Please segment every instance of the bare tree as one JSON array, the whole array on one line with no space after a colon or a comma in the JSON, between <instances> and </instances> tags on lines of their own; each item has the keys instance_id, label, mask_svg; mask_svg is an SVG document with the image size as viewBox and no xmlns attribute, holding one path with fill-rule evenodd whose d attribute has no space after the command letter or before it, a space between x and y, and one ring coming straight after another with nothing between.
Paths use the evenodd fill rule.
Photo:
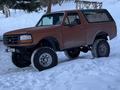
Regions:
<instances>
[{"instance_id":1,"label":"bare tree","mask_svg":"<svg viewBox=\"0 0 120 90\"><path fill-rule=\"evenodd\" d=\"M60 6L62 4L64 0L48 0L47 5L48 3L47 8L47 12L45 13L50 13L51 12L52 4L54 3L58 3Z\"/></svg>"},{"instance_id":2,"label":"bare tree","mask_svg":"<svg viewBox=\"0 0 120 90\"><path fill-rule=\"evenodd\" d=\"M52 4L52 0L48 0L47 12L45 13L50 13L51 11Z\"/></svg>"},{"instance_id":3,"label":"bare tree","mask_svg":"<svg viewBox=\"0 0 120 90\"><path fill-rule=\"evenodd\" d=\"M6 18L10 16L10 13L9 6L5 4L3 6L3 13L6 17Z\"/></svg>"},{"instance_id":4,"label":"bare tree","mask_svg":"<svg viewBox=\"0 0 120 90\"><path fill-rule=\"evenodd\" d=\"M80 0L75 0L76 5L76 9L80 9Z\"/></svg>"}]
</instances>

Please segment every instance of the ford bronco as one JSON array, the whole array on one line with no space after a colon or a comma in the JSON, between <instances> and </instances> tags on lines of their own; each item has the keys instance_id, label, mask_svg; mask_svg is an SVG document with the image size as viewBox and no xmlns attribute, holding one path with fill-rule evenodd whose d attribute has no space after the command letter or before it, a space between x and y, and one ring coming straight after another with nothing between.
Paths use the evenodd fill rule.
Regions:
<instances>
[{"instance_id":1,"label":"ford bronco","mask_svg":"<svg viewBox=\"0 0 120 90\"><path fill-rule=\"evenodd\" d=\"M110 53L110 47L108 41L116 37L117 33L116 26L116 24L114 20L108 11L104 9L90 9L88 10L70 10L55 12L48 14L43 15L35 27L21 29L5 33L4 36L4 44L10 49L6 49L12 52L12 61L17 67L22 68L27 67L32 64L34 68L40 71L43 70L56 66L58 64L58 60L56 52L59 51L64 51L66 56L73 59L78 57L81 51L86 53L91 50L93 57L97 58L102 57L108 57Z\"/></svg>"}]
</instances>

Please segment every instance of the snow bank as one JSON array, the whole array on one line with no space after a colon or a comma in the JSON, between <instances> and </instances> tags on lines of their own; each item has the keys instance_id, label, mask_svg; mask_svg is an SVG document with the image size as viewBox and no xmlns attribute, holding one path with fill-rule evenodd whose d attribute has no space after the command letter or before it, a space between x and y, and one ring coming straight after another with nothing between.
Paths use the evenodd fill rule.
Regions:
<instances>
[{"instance_id":1,"label":"snow bank","mask_svg":"<svg viewBox=\"0 0 120 90\"><path fill-rule=\"evenodd\" d=\"M6 18L2 15L0 15L0 36L4 34L2 33L6 33L5 32L13 30L22 28L31 27L35 26L36 24L43 14L43 11L42 11L38 13L35 12L31 13L26 13L22 11L18 10L17 11L11 10L11 17L7 18Z\"/></svg>"},{"instance_id":2,"label":"snow bank","mask_svg":"<svg viewBox=\"0 0 120 90\"><path fill-rule=\"evenodd\" d=\"M119 51L112 52L110 57L109 58L91 59L91 53L85 54L82 53L78 59L69 61L70 60L66 58L63 53L58 52L59 60L59 65L53 68L40 72L35 71L32 67L25 68L23 69L19 69L17 68L11 63L10 54L4 52L5 46L2 45L2 43L0 43L2 46L1 50L0 55L2 54L2 56L0 56L0 64L1 62L0 69L1 67L0 74L0 90L24 90L67 90L120 90L120 85L119 87L120 81L119 74L120 76L120 71L119 67L120 67L119 53L115 53ZM111 49L114 50L113 46ZM2 66L3 64L4 66L4 67Z\"/></svg>"}]
</instances>

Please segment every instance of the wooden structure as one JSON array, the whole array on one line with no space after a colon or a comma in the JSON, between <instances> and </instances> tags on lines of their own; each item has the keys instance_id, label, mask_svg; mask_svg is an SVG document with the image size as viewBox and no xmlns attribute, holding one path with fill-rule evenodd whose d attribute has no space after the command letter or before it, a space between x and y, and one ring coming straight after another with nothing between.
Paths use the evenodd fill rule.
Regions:
<instances>
[{"instance_id":1,"label":"wooden structure","mask_svg":"<svg viewBox=\"0 0 120 90\"><path fill-rule=\"evenodd\" d=\"M102 7L102 2L92 1L79 0L75 0L76 5L76 9L101 9Z\"/></svg>"}]
</instances>

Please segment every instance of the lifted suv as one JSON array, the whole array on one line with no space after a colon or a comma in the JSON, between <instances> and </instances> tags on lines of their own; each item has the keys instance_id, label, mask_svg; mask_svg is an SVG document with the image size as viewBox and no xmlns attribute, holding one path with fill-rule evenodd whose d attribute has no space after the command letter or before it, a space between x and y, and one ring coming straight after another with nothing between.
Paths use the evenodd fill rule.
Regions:
<instances>
[{"instance_id":1,"label":"lifted suv","mask_svg":"<svg viewBox=\"0 0 120 90\"><path fill-rule=\"evenodd\" d=\"M27 28L14 31L8 32L4 34L4 44L11 49L8 51L12 51L12 61L16 66L21 68L29 66L32 62L33 67L39 71L50 68L58 64L58 60L57 56L56 51L64 51L66 56L69 58L77 58L79 55L81 51L86 53L90 50L91 50L93 57L108 57L110 53L110 47L107 41L112 39L117 36L116 26L115 22L112 17L107 10L103 9L100 9L96 10L79 10L61 11L43 15L35 27Z\"/></svg>"}]
</instances>

